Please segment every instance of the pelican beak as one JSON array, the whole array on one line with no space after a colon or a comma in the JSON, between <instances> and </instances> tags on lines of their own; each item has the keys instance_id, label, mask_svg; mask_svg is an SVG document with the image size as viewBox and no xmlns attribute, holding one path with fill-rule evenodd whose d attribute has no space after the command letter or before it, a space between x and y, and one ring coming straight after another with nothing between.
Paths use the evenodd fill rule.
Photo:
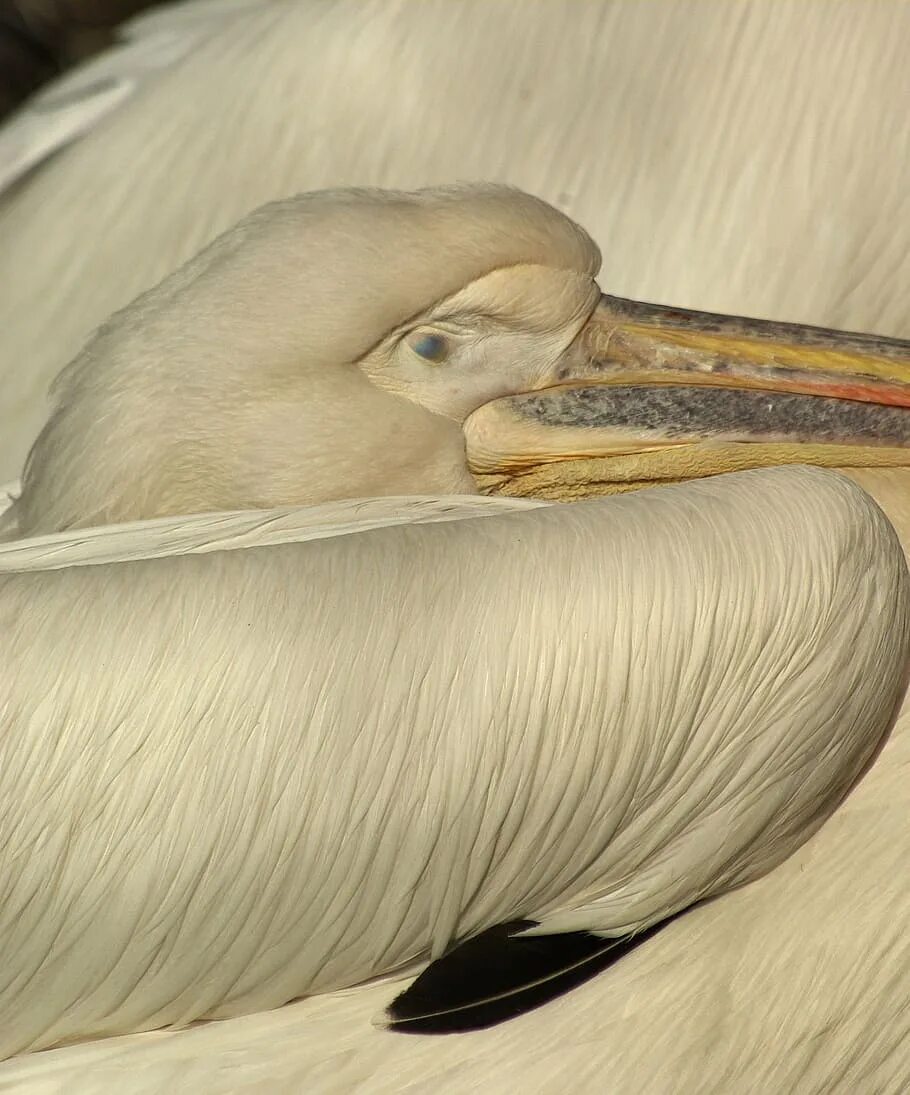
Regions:
<instances>
[{"instance_id":1,"label":"pelican beak","mask_svg":"<svg viewBox=\"0 0 910 1095\"><path fill-rule=\"evenodd\" d=\"M745 468L784 463L808 463L839 467L910 465L910 341L656 306L603 295L591 318L539 388L484 404L464 423L469 465L482 490L557 497L614 492Z\"/></svg>"}]
</instances>

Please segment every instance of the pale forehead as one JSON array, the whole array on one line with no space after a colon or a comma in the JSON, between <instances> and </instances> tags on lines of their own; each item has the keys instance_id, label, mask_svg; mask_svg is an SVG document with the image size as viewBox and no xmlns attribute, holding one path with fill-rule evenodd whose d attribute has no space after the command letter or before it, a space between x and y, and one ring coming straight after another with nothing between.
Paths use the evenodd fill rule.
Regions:
<instances>
[{"instance_id":1,"label":"pale forehead","mask_svg":"<svg viewBox=\"0 0 910 1095\"><path fill-rule=\"evenodd\" d=\"M479 183L429 188L412 192L361 189L329 190L303 194L263 206L240 224L255 233L267 228L270 235L292 233L303 245L317 249L331 248L337 259L343 260L346 251L379 245L400 253L412 246L443 249L457 264L474 263L473 278L505 265L542 264L595 276L601 264L598 248L582 228L548 203L514 188L498 184Z\"/></svg>"},{"instance_id":2,"label":"pale forehead","mask_svg":"<svg viewBox=\"0 0 910 1095\"><path fill-rule=\"evenodd\" d=\"M335 357L350 360L366 352L381 333L388 332L496 270L525 266L565 271L590 281L600 267L600 252L582 228L545 202L507 186L481 184L430 189L411 193L372 191L332 191L303 195L261 208L236 229L251 239L268 271L262 282L281 283L293 269L296 296L314 319L318 316L322 345L333 347Z\"/></svg>"},{"instance_id":3,"label":"pale forehead","mask_svg":"<svg viewBox=\"0 0 910 1095\"><path fill-rule=\"evenodd\" d=\"M304 194L260 207L104 327L105 351L98 340L92 349L93 369L100 368L116 347L118 359L137 363L137 368L164 345L186 358L219 342L229 351L218 355L220 373L255 359L261 367L265 345L275 361L325 363L358 361L386 335L494 271L533 267L559 271L572 280L592 280L600 264L599 251L584 231L557 210L537 198L502 185L480 184L428 189L411 193L370 190L337 190Z\"/></svg>"}]
</instances>

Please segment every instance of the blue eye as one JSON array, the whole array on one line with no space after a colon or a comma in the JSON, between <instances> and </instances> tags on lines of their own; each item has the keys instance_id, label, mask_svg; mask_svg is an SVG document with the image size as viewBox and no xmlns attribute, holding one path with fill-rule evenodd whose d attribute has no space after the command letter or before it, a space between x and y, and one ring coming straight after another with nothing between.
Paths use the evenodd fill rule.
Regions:
<instances>
[{"instance_id":1,"label":"blue eye","mask_svg":"<svg viewBox=\"0 0 910 1095\"><path fill-rule=\"evenodd\" d=\"M427 361L437 363L445 359L449 352L449 344L447 339L440 334L423 332L413 332L408 338L408 343L411 349L419 356Z\"/></svg>"}]
</instances>

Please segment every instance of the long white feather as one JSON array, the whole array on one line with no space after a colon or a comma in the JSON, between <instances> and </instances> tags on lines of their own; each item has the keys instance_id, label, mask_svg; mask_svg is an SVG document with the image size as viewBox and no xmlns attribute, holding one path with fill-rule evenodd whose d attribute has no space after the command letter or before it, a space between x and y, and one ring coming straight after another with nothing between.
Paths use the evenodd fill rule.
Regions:
<instances>
[{"instance_id":1,"label":"long white feather","mask_svg":"<svg viewBox=\"0 0 910 1095\"><path fill-rule=\"evenodd\" d=\"M692 902L761 875L800 845L824 820L876 747L897 706L910 647L910 584L895 533L867 496L836 474L790 468L734 476L617 499L424 525L394 525L339 537L109 564L7 573L0 581L2 676L0 907L2 1046L6 1054L72 1039L266 1010L295 996L332 991L439 953L451 939L522 914L560 931L581 924L608 935L647 925Z\"/></svg>"}]
</instances>

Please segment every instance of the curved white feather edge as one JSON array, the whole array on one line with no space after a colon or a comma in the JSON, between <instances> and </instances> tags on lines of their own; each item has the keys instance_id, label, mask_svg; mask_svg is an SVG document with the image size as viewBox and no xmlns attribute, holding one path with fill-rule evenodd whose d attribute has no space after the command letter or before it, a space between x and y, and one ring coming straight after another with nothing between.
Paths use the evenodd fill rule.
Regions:
<instances>
[{"instance_id":1,"label":"curved white feather edge","mask_svg":"<svg viewBox=\"0 0 910 1095\"><path fill-rule=\"evenodd\" d=\"M904 766L910 758L910 726L904 720L890 765L879 766L842 808L846 823L826 826L813 842L764 879L691 913L664 932L663 942L638 952L612 971L550 1005L501 1026L462 1037L410 1037L372 1028L371 1019L407 982L366 986L294 1003L271 1012L66 1047L12 1059L0 1065L0 1093L12 1095L234 1095L241 1092L395 1095L473 1095L478 1091L551 1093L568 1087L581 1095L628 1091L651 1095L797 1090L808 1095L873 1090L896 1095L906 1090L908 1069L903 1048L910 1031L903 972L910 968L910 893L902 883L900 865L910 854L910 828L903 823L910 801ZM870 833L888 833L889 839L869 841ZM764 1034L773 1021L773 1042Z\"/></svg>"},{"instance_id":2,"label":"curved white feather edge","mask_svg":"<svg viewBox=\"0 0 910 1095\"><path fill-rule=\"evenodd\" d=\"M765 506L755 507L753 488L764 482L763 492L767 502L774 500L773 496L781 488L785 488L789 482L808 481L805 485L815 489L810 490L806 501L810 509L818 511L818 516L822 518L822 525L819 529L815 548L808 551L809 557L816 559L823 569L817 572L820 578L828 565L824 562L828 552L828 533L832 527L839 527L840 520L844 522L842 531L847 540L842 540L840 534L835 538L844 549L858 537L862 537L863 552L868 551L876 537L872 535L874 531L884 535L886 541L893 536L893 531L888 533L879 512L867 500L863 502L863 495L839 477L807 469L787 470L777 469L773 472L766 472L759 475L748 473L719 480L696 484L686 489L685 494L678 488L669 488L665 491L654 492L647 499L642 496L632 496L626 499L611 501L609 505L615 516L622 510L640 510L643 505L647 505L648 510L661 499L659 510L674 502L682 503L687 493L686 511L696 514L715 492L729 495L731 502L736 494L749 495L749 506L744 510L739 502L739 519L734 522L740 534L747 537L762 528L762 522L753 511L756 507L759 513L765 513ZM894 585L892 579L900 577L904 582L905 564L895 542L886 554L891 561L887 573L882 572L872 584L871 591L878 606L887 606L893 594ZM771 554L768 561L775 573L785 579L794 592L801 591L799 595L813 597L814 593L801 582L801 567L797 566L798 560L781 568L773 539L770 545ZM779 510L785 525L788 526L793 499L785 498L775 501L775 509ZM759 620L755 620L752 638L761 643L764 625L761 620L765 618L768 606L764 606ZM731 612L740 601L735 597L729 599L736 591L726 586L721 578L721 589L727 589L727 605ZM850 566L859 574L863 573L865 565L862 558L850 558ZM714 668L723 674L727 659L723 652L714 661ZM730 560L734 555L724 545L719 543L720 553L717 561ZM648 517L653 525L663 527L663 518L659 512ZM640 548L637 538L634 543L630 542L626 546L638 559ZM835 526L830 525L829 504L833 505L838 517ZM907 628L902 624L895 632L885 631L897 638L897 631L904 635ZM845 657L856 662L851 646ZM854 674L860 671L861 666L858 662L851 669ZM850 593L847 601L840 607L847 608L852 602ZM869 618L871 627L878 614L873 612ZM820 762L820 756L816 754L814 746L810 751L815 759ZM844 650L840 642L835 642L834 650ZM662 572L659 565L654 573L655 580ZM676 597L670 597L666 604L676 604ZM847 613L850 619L858 619L855 613ZM817 556L813 553L821 546L821 555ZM847 592L853 588L852 583L847 582ZM635 899L635 895L627 895L624 900ZM545 524L548 520L547 515L541 515ZM748 603L740 607L748 612ZM670 583L669 590L674 586L671 578ZM841 654L840 666L845 658ZM594 907L586 903L589 911ZM688 694L689 690L684 688L682 692ZM43 664L36 652L39 664ZM818 716L820 712L814 712L813 717ZM870 517L874 518L870 528ZM870 664L861 658L863 664ZM862 618L866 619L866 614L862 613ZM699 856L702 847L699 843ZM697 508L691 509L693 503ZM524 520L516 515L519 521ZM647 557L644 562L647 568ZM672 911L672 905L667 911Z\"/></svg>"},{"instance_id":3,"label":"curved white feather edge","mask_svg":"<svg viewBox=\"0 0 910 1095\"><path fill-rule=\"evenodd\" d=\"M544 507L557 503L523 499L491 498L479 496L412 496L343 500L315 506L183 515L71 531L0 543L0 574L100 564L300 542L353 534L401 524L423 524L464 520Z\"/></svg>"},{"instance_id":4,"label":"curved white feather edge","mask_svg":"<svg viewBox=\"0 0 910 1095\"><path fill-rule=\"evenodd\" d=\"M561 1001L494 1030L473 1034L467 1052L464 1039L404 1038L369 1028L370 1017L394 995L395 985L367 985L242 1018L67 1047L0 1064L0 1091L49 1095L55 1092L148 1093L164 1090L222 1092L245 1090L390 1093L394 1091L557 1090L571 1068L573 1091L617 1090L664 1091L671 1061L676 1091L795 1090L817 1093L840 1090L904 1091L907 1071L898 1048L910 1033L904 970L910 969L910 938L904 930L910 905L900 866L910 852L910 831L905 824L910 737L905 716L879 762L828 826L781 867L749 887L695 911L667 930L660 945L645 948L606 978L598 979ZM773 1047L765 1038L771 1022L776 1033Z\"/></svg>"},{"instance_id":5,"label":"curved white feather edge","mask_svg":"<svg viewBox=\"0 0 910 1095\"><path fill-rule=\"evenodd\" d=\"M84 135L126 102L149 77L168 68L192 52L234 15L257 5L255 0L190 0L135 19L122 27L118 44L72 70L35 95L0 128L0 194L52 154Z\"/></svg>"}]
</instances>

